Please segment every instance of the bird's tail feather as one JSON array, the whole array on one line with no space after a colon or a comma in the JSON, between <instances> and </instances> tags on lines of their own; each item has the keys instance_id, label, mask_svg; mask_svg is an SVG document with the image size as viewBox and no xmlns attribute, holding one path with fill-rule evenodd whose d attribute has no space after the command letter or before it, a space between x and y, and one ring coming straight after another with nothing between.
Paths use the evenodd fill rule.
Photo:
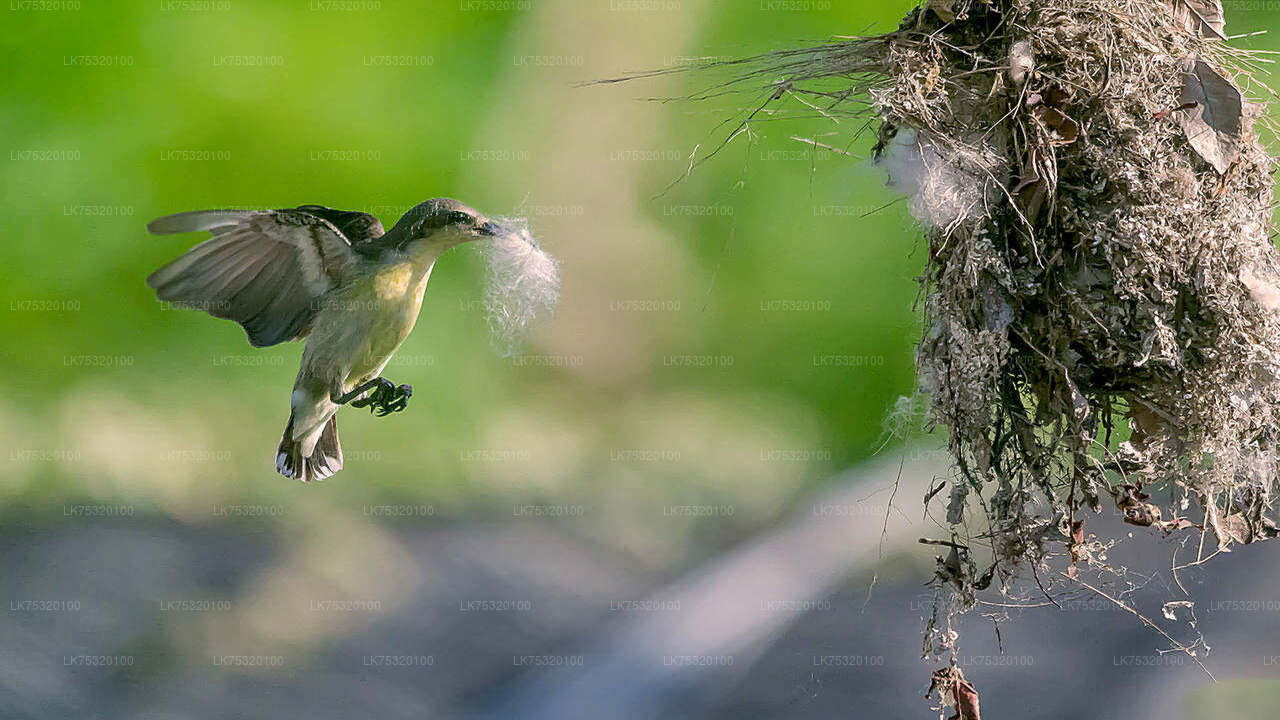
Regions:
<instances>
[{"instance_id":1,"label":"bird's tail feather","mask_svg":"<svg viewBox=\"0 0 1280 720\"><path fill-rule=\"evenodd\" d=\"M303 443L299 440L294 440L292 436L293 424L292 413L277 451L276 462L277 471L286 477L299 479L304 482L326 479L343 468L343 459L336 428L336 413L328 419L310 456L303 457Z\"/></svg>"}]
</instances>

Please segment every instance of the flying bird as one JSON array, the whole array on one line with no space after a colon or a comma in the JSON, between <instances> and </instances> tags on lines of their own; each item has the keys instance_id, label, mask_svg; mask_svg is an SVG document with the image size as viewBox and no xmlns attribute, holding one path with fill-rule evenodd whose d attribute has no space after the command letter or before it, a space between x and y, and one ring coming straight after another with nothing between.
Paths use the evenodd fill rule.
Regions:
<instances>
[{"instance_id":1,"label":"flying bird","mask_svg":"<svg viewBox=\"0 0 1280 720\"><path fill-rule=\"evenodd\" d=\"M301 365L291 396L291 412L275 457L278 473L305 481L328 478L344 466L334 418L340 406L367 407L381 417L406 408L413 387L394 384L380 374L415 325L434 262L444 251L460 244L502 233L505 228L458 201L441 197L419 204L404 214L389 232L370 214L311 205L269 211L203 210L160 217L146 226L153 235L208 231L213 236L151 274L146 281L160 299L240 323L255 348L306 338Z\"/></svg>"}]
</instances>

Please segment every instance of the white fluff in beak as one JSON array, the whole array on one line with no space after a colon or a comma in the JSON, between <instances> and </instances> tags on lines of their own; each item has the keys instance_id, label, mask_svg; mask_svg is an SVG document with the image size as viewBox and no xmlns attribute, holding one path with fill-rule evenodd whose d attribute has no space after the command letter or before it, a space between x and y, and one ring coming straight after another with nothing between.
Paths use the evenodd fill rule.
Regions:
<instances>
[{"instance_id":1,"label":"white fluff in beak","mask_svg":"<svg viewBox=\"0 0 1280 720\"><path fill-rule=\"evenodd\" d=\"M493 344L506 355L516 354L536 318L552 314L558 301L560 280L557 261L539 246L522 220L503 219L496 223L503 229L482 245L488 271L485 300Z\"/></svg>"}]
</instances>

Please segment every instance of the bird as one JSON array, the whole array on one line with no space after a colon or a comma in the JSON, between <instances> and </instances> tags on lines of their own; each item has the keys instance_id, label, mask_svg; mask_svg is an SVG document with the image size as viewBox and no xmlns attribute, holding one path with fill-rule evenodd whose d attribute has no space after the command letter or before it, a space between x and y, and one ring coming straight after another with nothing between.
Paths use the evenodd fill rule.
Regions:
<instances>
[{"instance_id":1,"label":"bird","mask_svg":"<svg viewBox=\"0 0 1280 720\"><path fill-rule=\"evenodd\" d=\"M409 209L388 232L373 214L312 205L273 210L202 210L163 216L148 223L147 230L157 235L208 231L213 236L156 270L145 280L158 299L240 323L253 347L264 347L301 339L306 341L290 400L290 415L276 453L275 464L279 474L305 482L328 478L344 467L335 415L342 405L368 409L380 417L404 410L413 391L409 384L396 385L380 375L415 325L433 266L442 253L455 246L503 233L505 227L455 199L434 198Z\"/></svg>"}]
</instances>

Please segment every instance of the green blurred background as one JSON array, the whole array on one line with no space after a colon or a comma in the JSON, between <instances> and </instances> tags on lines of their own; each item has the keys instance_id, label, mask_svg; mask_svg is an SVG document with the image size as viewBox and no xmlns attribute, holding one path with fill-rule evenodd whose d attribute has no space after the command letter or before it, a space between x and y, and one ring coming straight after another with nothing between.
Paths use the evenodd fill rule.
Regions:
<instances>
[{"instance_id":1,"label":"green blurred background","mask_svg":"<svg viewBox=\"0 0 1280 720\"><path fill-rule=\"evenodd\" d=\"M3 166L5 305L0 428L16 452L0 485L0 501L30 519L70 501L113 502L198 521L216 503L305 503L344 509L377 502L427 503L445 516L548 500L591 505L601 540L655 549L676 539L629 521L636 502L736 504L742 526L766 522L807 486L872 454L885 440L883 419L896 397L912 390L911 349L919 324L912 307L921 254L902 205L859 219L892 199L873 172L854 160L791 140L790 135L852 130L818 123L755 123L756 144L741 137L714 161L659 196L685 169L691 152L713 146L751 98L661 105L642 98L688 93L711 78L679 76L610 87L577 88L575 83L714 56L734 56L891 26L908 5L806 4L810 9L690 2L584 6L463 3L84 3L78 11L9 12L0 130L11 152ZM373 212L389 227L409 206L434 196L454 196L489 213L527 216L544 245L562 261L563 299L557 318L539 330L523 358L504 359L487 345L479 253L456 250L438 263L418 326L387 374L417 388L412 412L383 421L343 412L347 470L323 487L297 487L272 474L271 457L284 422L300 345L252 350L236 325L157 303L142 279L200 237L150 238L143 225L161 214L210 207L285 207L310 202Z\"/></svg>"},{"instance_id":2,"label":"green blurred background","mask_svg":"<svg viewBox=\"0 0 1280 720\"><path fill-rule=\"evenodd\" d=\"M235 591L237 614L190 631L205 650L284 642L311 648L336 633L266 600L304 591L309 597L396 596L397 564L406 552L385 527L537 520L610 553L616 565L669 578L771 526L835 473L883 453L895 463L904 450L886 431L886 416L913 387L912 349L920 331L915 278L925 262L919 232L869 164L793 140L804 135L845 148L859 124L761 118L716 157L685 177L690 155L715 146L758 98L751 94L693 102L655 102L706 88L718 76L677 74L617 85L580 87L579 83L709 58L731 58L893 28L912 4L776 0L623 2L316 0L109 3L13 1L0 25L4 81L0 86L3 295L0 311L0 510L6 541L103 517L192 528L243 526L278 556ZM339 418L347 468L325 483L303 486L275 475L272 463L302 345L252 350L238 325L157 303L143 278L201 238L147 236L144 224L159 215L208 207L270 208L312 203L373 212L389 227L408 207L436 195L455 197L489 214L527 217L544 246L561 261L562 301L556 317L538 328L523 355L505 359L490 347L482 308L483 260L473 249L454 250L437 262L419 323L385 374L416 389L408 411L382 420L348 409ZM1270 2L1227 6L1232 33L1269 28L1280 13ZM864 157L872 136L846 147ZM1266 36L1240 43L1269 47Z\"/></svg>"}]
</instances>

